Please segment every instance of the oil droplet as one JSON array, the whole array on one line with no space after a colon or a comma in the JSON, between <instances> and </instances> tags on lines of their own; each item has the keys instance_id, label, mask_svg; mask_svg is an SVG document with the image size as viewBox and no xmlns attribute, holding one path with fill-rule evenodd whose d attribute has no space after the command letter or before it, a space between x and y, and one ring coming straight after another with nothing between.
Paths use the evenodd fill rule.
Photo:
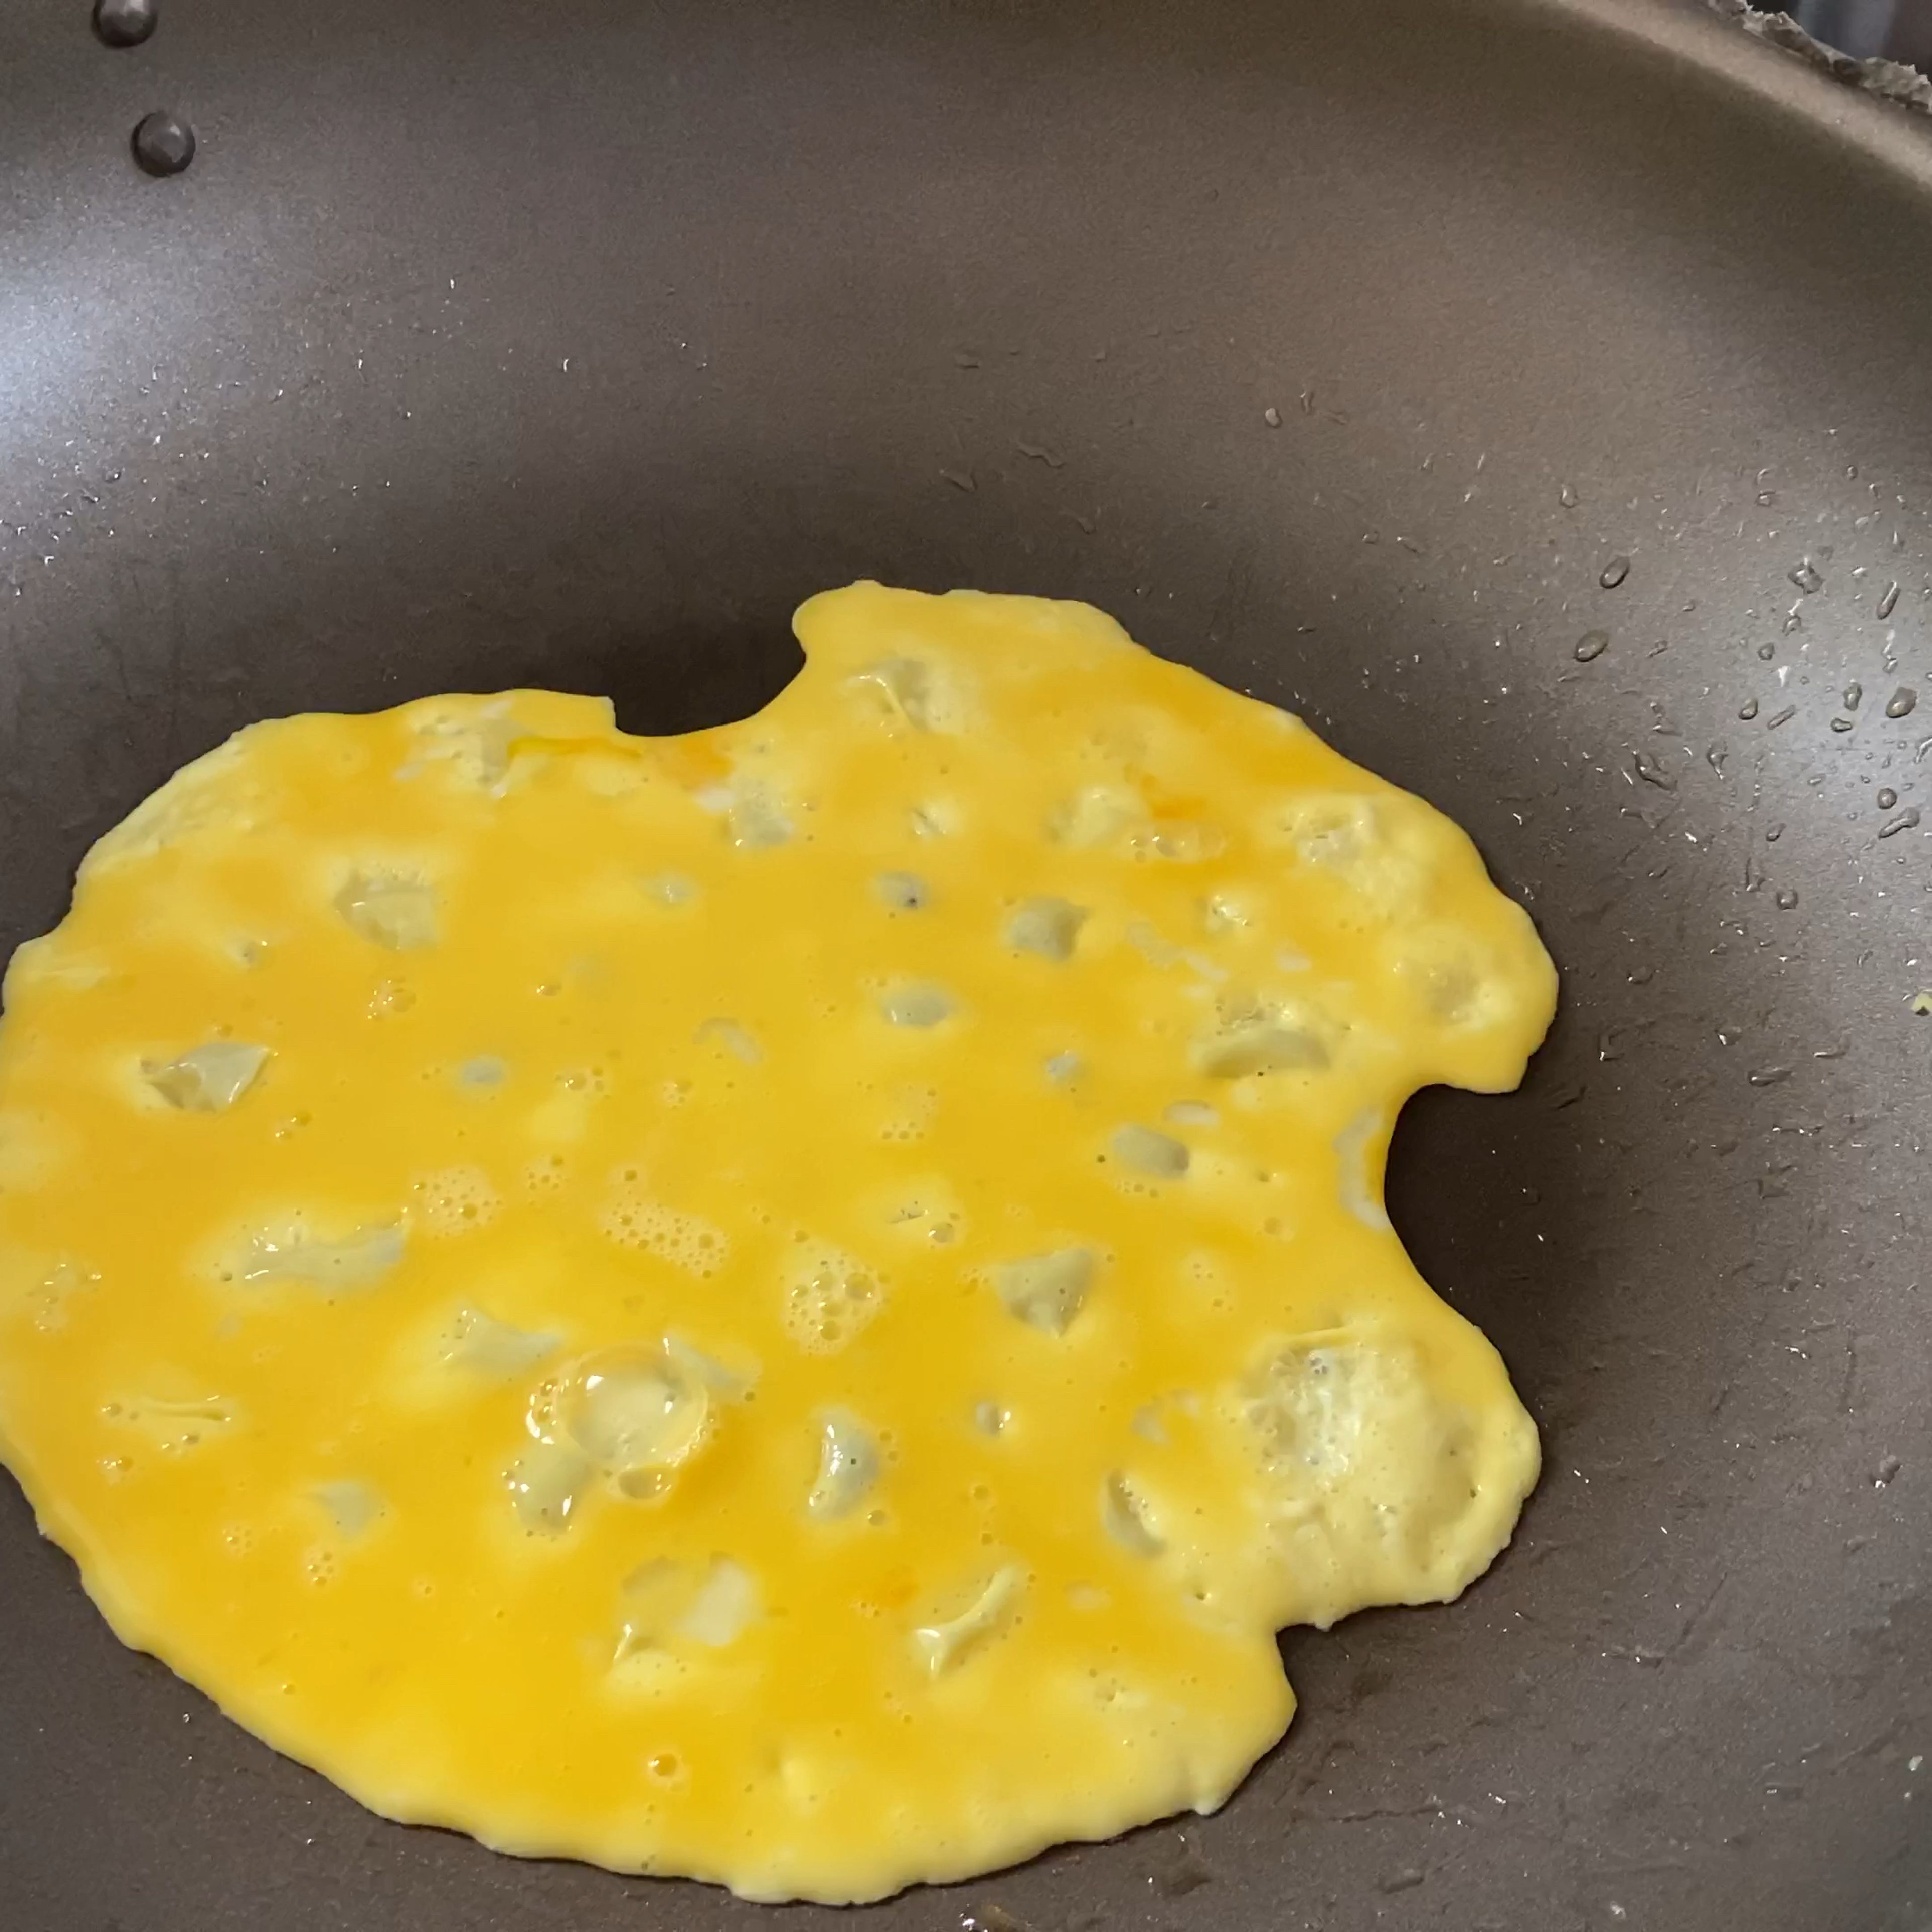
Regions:
<instances>
[{"instance_id":1,"label":"oil droplet","mask_svg":"<svg viewBox=\"0 0 1932 1932\"><path fill-rule=\"evenodd\" d=\"M1890 618L1897 604L1900 587L1897 580L1890 581L1876 605L1875 614L1878 620L1882 622Z\"/></svg>"},{"instance_id":2,"label":"oil droplet","mask_svg":"<svg viewBox=\"0 0 1932 1932\"><path fill-rule=\"evenodd\" d=\"M1910 715L1916 707L1917 699L1916 688L1900 686L1887 701L1883 714L1889 719L1901 719Z\"/></svg>"},{"instance_id":3,"label":"oil droplet","mask_svg":"<svg viewBox=\"0 0 1932 1932\"><path fill-rule=\"evenodd\" d=\"M168 177L183 172L194 160L196 143L192 128L177 116L163 110L147 115L137 124L131 139L134 158L144 171L156 177Z\"/></svg>"},{"instance_id":4,"label":"oil droplet","mask_svg":"<svg viewBox=\"0 0 1932 1932\"><path fill-rule=\"evenodd\" d=\"M1804 595L1814 594L1821 589L1824 580L1808 556L1801 564L1787 573L1789 580Z\"/></svg>"},{"instance_id":5,"label":"oil droplet","mask_svg":"<svg viewBox=\"0 0 1932 1932\"><path fill-rule=\"evenodd\" d=\"M1576 645L1574 655L1579 662L1586 662L1592 661L1604 653L1610 642L1609 632L1601 630L1592 630L1584 635Z\"/></svg>"},{"instance_id":6,"label":"oil droplet","mask_svg":"<svg viewBox=\"0 0 1932 1932\"><path fill-rule=\"evenodd\" d=\"M98 0L92 14L94 33L105 46L118 50L134 47L146 41L153 33L158 23L158 9L154 0Z\"/></svg>"},{"instance_id":7,"label":"oil droplet","mask_svg":"<svg viewBox=\"0 0 1932 1932\"><path fill-rule=\"evenodd\" d=\"M1600 575L1599 583L1604 589L1616 589L1625 580L1630 569L1630 560L1628 556L1620 555L1612 558L1604 567Z\"/></svg>"}]
</instances>

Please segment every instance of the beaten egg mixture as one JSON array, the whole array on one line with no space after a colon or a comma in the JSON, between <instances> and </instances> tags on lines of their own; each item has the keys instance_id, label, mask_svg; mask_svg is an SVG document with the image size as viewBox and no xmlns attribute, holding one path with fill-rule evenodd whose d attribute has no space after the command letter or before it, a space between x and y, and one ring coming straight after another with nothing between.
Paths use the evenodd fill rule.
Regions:
<instances>
[{"instance_id":1,"label":"beaten egg mixture","mask_svg":"<svg viewBox=\"0 0 1932 1932\"><path fill-rule=\"evenodd\" d=\"M862 584L812 599L798 615L804 671L757 716L677 738L626 736L604 700L533 690L256 724L182 772L92 851L66 920L13 960L0 1034L0 1446L119 1636L164 1659L244 1725L389 1816L458 1828L499 1849L715 1880L752 1898L867 1899L1225 1799L1291 1717L1276 1629L1456 1595L1498 1552L1538 1471L1537 1436L1492 1348L1418 1277L1382 1210L1382 1168L1396 1109L1424 1084L1510 1088L1552 1016L1556 978L1532 926L1445 818L1331 752L1294 718L1150 655L1084 605Z\"/></svg>"}]
</instances>

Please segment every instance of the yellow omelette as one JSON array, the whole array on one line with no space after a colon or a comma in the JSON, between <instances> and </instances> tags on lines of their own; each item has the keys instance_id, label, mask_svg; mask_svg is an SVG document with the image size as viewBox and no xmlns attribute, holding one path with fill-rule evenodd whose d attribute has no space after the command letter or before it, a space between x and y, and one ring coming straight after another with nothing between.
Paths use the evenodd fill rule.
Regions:
<instances>
[{"instance_id":1,"label":"yellow omelette","mask_svg":"<svg viewBox=\"0 0 1932 1932\"><path fill-rule=\"evenodd\" d=\"M1276 1628L1456 1595L1504 1544L1538 1467L1536 1435L1492 1348L1415 1274L1382 1208L1383 1165L1396 1112L1424 1084L1510 1088L1551 1018L1556 982L1532 925L1444 817L1338 756L1295 719L1152 656L1082 604L858 585L812 599L798 615L804 670L756 716L680 738L626 736L604 700L533 690L256 724L176 776L88 856L68 917L13 960L0 1028L0 1450L117 1633L206 1690L239 1723L389 1816L457 1828L502 1850L716 1880L751 1898L864 1900L1225 1799L1290 1719Z\"/></svg>"}]
</instances>

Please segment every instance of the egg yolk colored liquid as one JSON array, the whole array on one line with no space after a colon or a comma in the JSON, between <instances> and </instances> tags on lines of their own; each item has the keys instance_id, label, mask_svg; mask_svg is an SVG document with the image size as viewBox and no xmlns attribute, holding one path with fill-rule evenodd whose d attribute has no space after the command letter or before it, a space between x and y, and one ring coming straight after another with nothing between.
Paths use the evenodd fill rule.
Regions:
<instances>
[{"instance_id":1,"label":"egg yolk colored liquid","mask_svg":"<svg viewBox=\"0 0 1932 1932\"><path fill-rule=\"evenodd\" d=\"M856 585L801 610L803 672L752 718L676 739L621 734L604 701L535 691L257 724L176 777L88 856L67 920L14 959L0 1030L0 1449L117 1632L208 1692L236 1720L390 1816L459 1828L502 1850L714 1880L756 1898L868 1899L1224 1799L1291 1717L1276 1629L1457 1594L1504 1544L1538 1466L1535 1433L1491 1347L1415 1274L1382 1210L1382 1169L1396 1109L1420 1085L1514 1086L1552 1012L1555 974L1532 927L1448 820L1332 752L1294 719L1149 655L1083 605Z\"/></svg>"}]
</instances>

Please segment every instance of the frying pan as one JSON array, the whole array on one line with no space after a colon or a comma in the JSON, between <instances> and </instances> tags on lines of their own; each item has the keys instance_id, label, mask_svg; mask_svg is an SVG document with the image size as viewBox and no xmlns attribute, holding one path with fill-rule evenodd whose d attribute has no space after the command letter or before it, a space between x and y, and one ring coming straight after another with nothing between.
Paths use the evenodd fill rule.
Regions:
<instances>
[{"instance_id":1,"label":"frying pan","mask_svg":"<svg viewBox=\"0 0 1932 1932\"><path fill-rule=\"evenodd\" d=\"M167 0L151 41L111 53L89 34L85 0L10 0L0 18L1 861L7 946L55 922L85 846L176 766L258 716L529 683L613 693L628 728L667 732L742 714L790 674L792 605L852 576L1084 597L1159 650L1279 704L1470 826L1564 969L1563 1017L1516 1096L1421 1096L1398 1134L1391 1206L1424 1274L1497 1341L1545 1433L1547 1472L1510 1552L1462 1604L1283 1636L1301 1714L1225 1811L866 1912L877 1932L1018 1924L1036 1932L1720 1927L1920 1932L1932 1901L1932 1293L1924 1250L1931 937L1924 921L1932 692L1932 121L1863 97L1692 5L1419 0L1355 4L682 0ZM751 1907L700 1887L500 1858L458 1837L389 1826L232 1728L199 1695L115 1642L10 1485L0 1498L0 1922L25 1932L835 1927L836 1912ZM200 152L177 178L140 173L128 135L154 108L190 121Z\"/></svg>"}]
</instances>

